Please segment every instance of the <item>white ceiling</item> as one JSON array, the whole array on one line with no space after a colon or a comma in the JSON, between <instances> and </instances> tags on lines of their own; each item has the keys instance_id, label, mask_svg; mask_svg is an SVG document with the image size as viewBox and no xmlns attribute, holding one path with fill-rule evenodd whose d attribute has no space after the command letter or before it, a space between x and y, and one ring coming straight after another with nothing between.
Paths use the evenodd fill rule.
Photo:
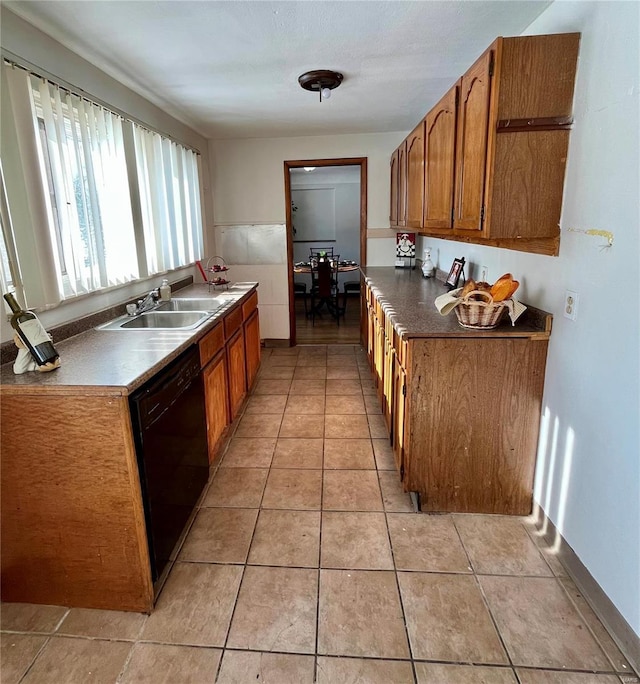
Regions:
<instances>
[{"instance_id":1,"label":"white ceiling","mask_svg":"<svg viewBox=\"0 0 640 684\"><path fill-rule=\"evenodd\" d=\"M8 0L6 6L71 49L209 138L270 137L397 131L409 130L496 36L519 35L552 0L386 1L196 1L92 0L85 2L62 0ZM344 73L344 82L328 101L320 103L317 95L299 88L297 76L310 69L333 69Z\"/></svg>"}]
</instances>

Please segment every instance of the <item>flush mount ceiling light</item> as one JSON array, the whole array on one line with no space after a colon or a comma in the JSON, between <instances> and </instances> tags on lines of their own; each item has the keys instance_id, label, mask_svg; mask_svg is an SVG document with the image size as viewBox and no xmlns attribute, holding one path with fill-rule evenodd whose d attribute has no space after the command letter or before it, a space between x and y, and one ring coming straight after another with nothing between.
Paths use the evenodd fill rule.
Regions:
<instances>
[{"instance_id":1,"label":"flush mount ceiling light","mask_svg":"<svg viewBox=\"0 0 640 684\"><path fill-rule=\"evenodd\" d=\"M303 167L304 171L306 172L310 172L314 171L316 167Z\"/></svg>"},{"instance_id":2,"label":"flush mount ceiling light","mask_svg":"<svg viewBox=\"0 0 640 684\"><path fill-rule=\"evenodd\" d=\"M331 91L339 86L343 79L343 74L329 70L313 70L305 73L299 76L298 80L301 87L306 90L319 92L321 102L324 99L329 99L331 95Z\"/></svg>"}]
</instances>

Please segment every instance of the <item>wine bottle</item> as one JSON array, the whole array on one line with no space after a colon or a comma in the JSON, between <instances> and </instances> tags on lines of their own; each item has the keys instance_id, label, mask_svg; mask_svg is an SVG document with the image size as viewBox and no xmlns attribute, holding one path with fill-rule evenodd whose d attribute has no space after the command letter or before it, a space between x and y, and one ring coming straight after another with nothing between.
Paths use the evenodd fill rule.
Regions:
<instances>
[{"instance_id":1,"label":"wine bottle","mask_svg":"<svg viewBox=\"0 0 640 684\"><path fill-rule=\"evenodd\" d=\"M18 303L12 293L5 293L4 297L13 313L10 322L13 328L33 357L37 364L41 366L54 361L59 357L47 333L35 314L33 312L23 310Z\"/></svg>"}]
</instances>

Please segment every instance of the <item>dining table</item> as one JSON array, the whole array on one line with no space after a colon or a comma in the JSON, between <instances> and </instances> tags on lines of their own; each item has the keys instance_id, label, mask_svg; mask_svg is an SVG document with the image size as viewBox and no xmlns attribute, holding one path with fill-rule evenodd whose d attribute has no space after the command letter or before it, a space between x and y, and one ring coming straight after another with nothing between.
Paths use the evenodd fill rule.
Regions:
<instances>
[{"instance_id":1,"label":"dining table","mask_svg":"<svg viewBox=\"0 0 640 684\"><path fill-rule=\"evenodd\" d=\"M329 312L335 319L339 321L339 316L344 314L344 308L337 305L337 297L335 302L330 298L322 297L315 305L315 310L308 313L307 316L312 316L320 312L323 306L326 305ZM358 271L360 268L356 261L340 260L337 266L337 272L342 273ZM312 267L310 262L296 262L293 269L294 274L312 274Z\"/></svg>"}]
</instances>

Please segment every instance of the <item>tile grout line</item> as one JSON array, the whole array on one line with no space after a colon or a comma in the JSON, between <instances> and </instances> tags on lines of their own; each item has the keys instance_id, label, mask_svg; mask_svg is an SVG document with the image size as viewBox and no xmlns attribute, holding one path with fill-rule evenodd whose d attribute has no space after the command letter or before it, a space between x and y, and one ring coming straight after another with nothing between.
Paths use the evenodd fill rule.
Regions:
<instances>
[{"instance_id":1,"label":"tile grout line","mask_svg":"<svg viewBox=\"0 0 640 684\"><path fill-rule=\"evenodd\" d=\"M318 675L318 660L319 654L318 650L319 642L320 602L320 587L322 556L322 535L324 506L324 476L325 454L324 450L325 440L323 437L322 462L321 491L320 502L320 520L319 531L318 554L317 586L316 603L316 628L315 641L314 664L314 672L313 681L316 682ZM326 397L325 399L325 412L326 410Z\"/></svg>"},{"instance_id":2,"label":"tile grout line","mask_svg":"<svg viewBox=\"0 0 640 684\"><path fill-rule=\"evenodd\" d=\"M405 635L411 660L411 664L414 683L417 683L417 674L414 659L413 645L410 638L403 598L400 586L394 550L388 523L388 515L383 498L383 503L385 526L392 560L395 583L403 619ZM380 481L380 475L378 470L377 473L378 483L382 498L382 487Z\"/></svg>"},{"instance_id":3,"label":"tile grout line","mask_svg":"<svg viewBox=\"0 0 640 684\"><path fill-rule=\"evenodd\" d=\"M28 666L18 680L18 684L23 681L27 676L34 666L36 662L50 642L53 635L53 633L48 634L40 648L35 655Z\"/></svg>"},{"instance_id":4,"label":"tile grout line","mask_svg":"<svg viewBox=\"0 0 640 684\"><path fill-rule=\"evenodd\" d=\"M217 681L220 673L232 626L233 620L236 610L245 576L247 566L248 558L255 535L260 514L262 502L268 479L268 474L263 485L260 499L257 509L257 513L247 551L241 574L240 580L235 598L233 608L229 620L223 645L222 644L221 655L218 663L213 682ZM244 418L248 401L240 418ZM250 393L249 398L254 397L254 392ZM225 458L228 451L228 446L224 454ZM237 431L237 425L234 433Z\"/></svg>"}]
</instances>

